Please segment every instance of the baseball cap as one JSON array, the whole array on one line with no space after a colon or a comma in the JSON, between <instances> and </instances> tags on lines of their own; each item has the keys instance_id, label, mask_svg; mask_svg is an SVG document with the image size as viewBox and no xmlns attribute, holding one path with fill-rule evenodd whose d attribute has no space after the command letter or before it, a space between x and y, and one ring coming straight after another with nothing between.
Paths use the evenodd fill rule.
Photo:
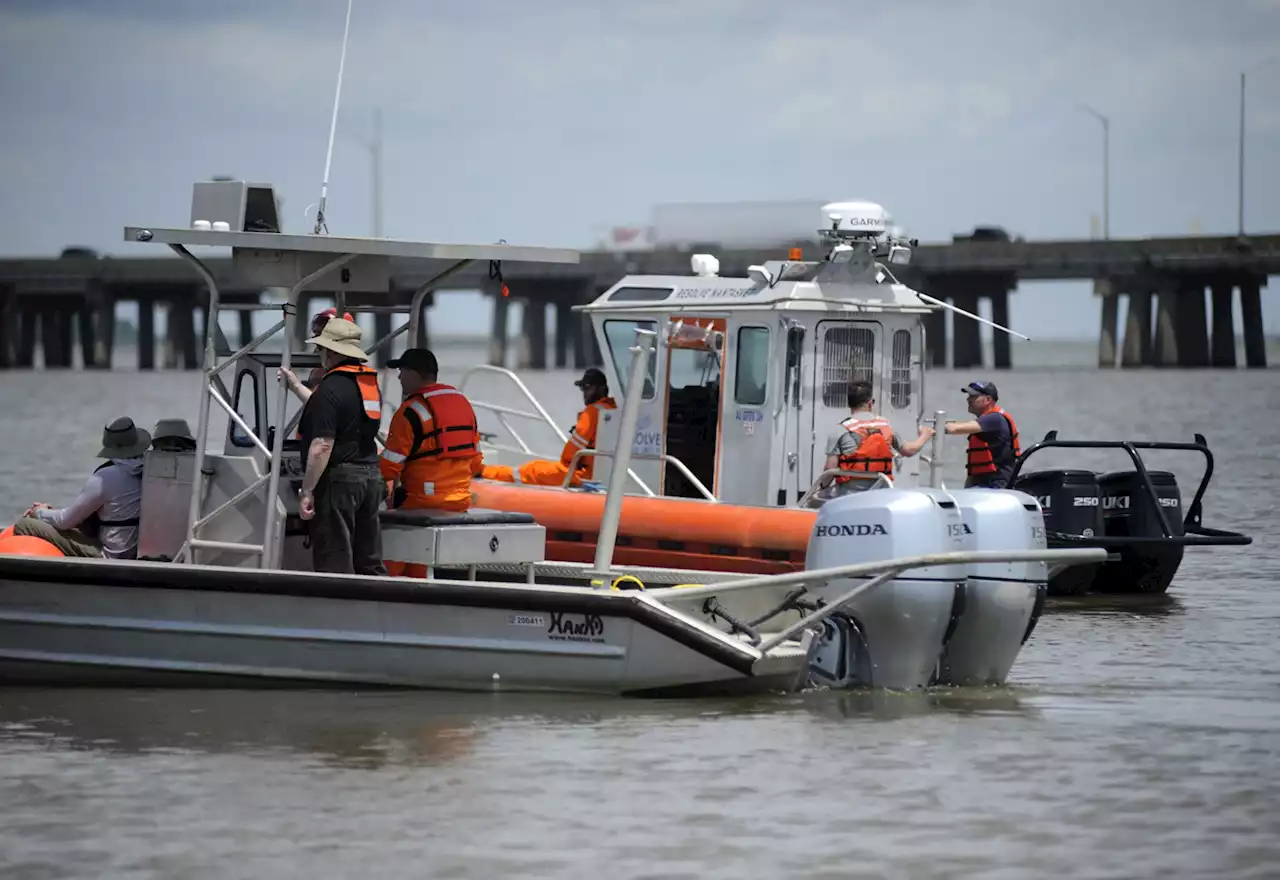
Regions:
<instances>
[{"instance_id":1,"label":"baseball cap","mask_svg":"<svg viewBox=\"0 0 1280 880\"><path fill-rule=\"evenodd\" d=\"M429 376L438 374L438 362L436 357L429 349L421 348L412 348L406 350L399 358L388 360L387 365L392 368L407 368L421 375Z\"/></svg>"},{"instance_id":2,"label":"baseball cap","mask_svg":"<svg viewBox=\"0 0 1280 880\"><path fill-rule=\"evenodd\" d=\"M607 388L607 379L604 373L600 370L596 368L589 368L585 370L581 379L574 382L574 385L580 388L590 385L590 386Z\"/></svg>"},{"instance_id":3,"label":"baseball cap","mask_svg":"<svg viewBox=\"0 0 1280 880\"><path fill-rule=\"evenodd\" d=\"M989 396L994 400L998 400L998 392L996 387L992 382L974 381L965 386L962 390L966 395L985 395Z\"/></svg>"}]
</instances>

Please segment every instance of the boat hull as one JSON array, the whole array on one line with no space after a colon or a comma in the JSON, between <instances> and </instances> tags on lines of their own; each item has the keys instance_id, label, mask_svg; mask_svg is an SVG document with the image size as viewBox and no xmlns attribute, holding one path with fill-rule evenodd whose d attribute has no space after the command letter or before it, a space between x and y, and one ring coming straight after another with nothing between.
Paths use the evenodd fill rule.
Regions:
<instances>
[{"instance_id":1,"label":"boat hull","mask_svg":"<svg viewBox=\"0 0 1280 880\"><path fill-rule=\"evenodd\" d=\"M8 557L0 560L0 664L5 680L95 684L111 682L239 687L247 685L371 686L494 691L551 691L608 694L703 693L790 690L804 684L805 649L791 646L767 658L643 596L609 591L471 583L417 583L396 579L281 572L250 572L197 566Z\"/></svg>"}]
</instances>

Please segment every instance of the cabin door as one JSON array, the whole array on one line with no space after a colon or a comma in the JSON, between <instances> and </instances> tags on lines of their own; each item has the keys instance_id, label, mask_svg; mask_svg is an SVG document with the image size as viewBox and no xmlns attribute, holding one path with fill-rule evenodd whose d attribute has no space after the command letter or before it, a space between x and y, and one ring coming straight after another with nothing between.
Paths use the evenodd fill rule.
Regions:
<instances>
[{"instance_id":1,"label":"cabin door","mask_svg":"<svg viewBox=\"0 0 1280 880\"><path fill-rule=\"evenodd\" d=\"M722 401L725 319L682 315L671 318L667 326L666 395L664 432L666 454L676 458L709 490L717 496L717 468ZM662 494L671 497L700 498L704 497L676 466L663 462Z\"/></svg>"},{"instance_id":2,"label":"cabin door","mask_svg":"<svg viewBox=\"0 0 1280 880\"><path fill-rule=\"evenodd\" d=\"M839 321L827 320L818 322L814 336L813 359L813 381L811 402L813 440L808 472L810 485L824 469L829 440L850 412L847 400L849 383L858 380L871 382L877 410L888 402L882 400L883 382L882 343L883 329L879 321ZM804 455L802 450L800 467L804 467Z\"/></svg>"},{"instance_id":3,"label":"cabin door","mask_svg":"<svg viewBox=\"0 0 1280 880\"><path fill-rule=\"evenodd\" d=\"M724 359L726 379L725 404L721 422L718 499L726 503L757 505L774 504L770 497L770 480L776 478L776 469L771 465L776 435L784 441L782 419L773 417L782 410L777 404L781 395L777 380L770 382L771 376L784 374L773 369L771 356L778 323L767 313L749 313L730 324Z\"/></svg>"}]
</instances>

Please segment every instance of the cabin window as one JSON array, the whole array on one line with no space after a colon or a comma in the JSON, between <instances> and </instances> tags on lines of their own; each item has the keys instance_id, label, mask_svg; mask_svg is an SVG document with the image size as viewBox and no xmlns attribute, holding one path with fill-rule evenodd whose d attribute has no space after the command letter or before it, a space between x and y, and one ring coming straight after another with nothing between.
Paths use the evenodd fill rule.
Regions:
<instances>
[{"instance_id":1,"label":"cabin window","mask_svg":"<svg viewBox=\"0 0 1280 880\"><path fill-rule=\"evenodd\" d=\"M671 350L669 365L669 385L672 390L678 390L696 387L710 387L718 383L720 376L720 357L718 352L699 349L676 348Z\"/></svg>"},{"instance_id":2,"label":"cabin window","mask_svg":"<svg viewBox=\"0 0 1280 880\"><path fill-rule=\"evenodd\" d=\"M260 426L258 420L257 393L256 381L254 372L248 369L243 369L238 373L233 398L233 408L242 420L253 430L256 435L260 436ZM241 447L253 447L253 440L229 418L230 437L233 445Z\"/></svg>"},{"instance_id":3,"label":"cabin window","mask_svg":"<svg viewBox=\"0 0 1280 880\"><path fill-rule=\"evenodd\" d=\"M822 398L824 406L839 409L847 408L848 386L854 381L874 382L875 333L871 328L846 325L828 326L823 339L823 371Z\"/></svg>"},{"instance_id":4,"label":"cabin window","mask_svg":"<svg viewBox=\"0 0 1280 880\"><path fill-rule=\"evenodd\" d=\"M657 322L650 320L637 321L625 320L605 320L604 325L604 332L612 361L618 378L619 386L615 393L625 396L627 378L630 372L632 355L630 349L636 341L636 329L641 328L657 333ZM642 399L651 399L655 392L656 361L660 353L656 348L650 354Z\"/></svg>"},{"instance_id":5,"label":"cabin window","mask_svg":"<svg viewBox=\"0 0 1280 880\"><path fill-rule=\"evenodd\" d=\"M664 288L632 287L621 287L609 295L606 301L613 302L655 302L668 299L674 292L674 288Z\"/></svg>"},{"instance_id":6,"label":"cabin window","mask_svg":"<svg viewBox=\"0 0 1280 880\"><path fill-rule=\"evenodd\" d=\"M910 406L912 378L911 373L911 350L912 346L911 331L904 329L898 329L893 336L890 393L890 402L894 409L905 409Z\"/></svg>"},{"instance_id":7,"label":"cabin window","mask_svg":"<svg viewBox=\"0 0 1280 880\"><path fill-rule=\"evenodd\" d=\"M805 332L802 327L791 327L787 334L787 347L785 363L786 373L784 377L784 401L794 401L799 406L801 383L801 373L802 351L804 342Z\"/></svg>"},{"instance_id":8,"label":"cabin window","mask_svg":"<svg viewBox=\"0 0 1280 880\"><path fill-rule=\"evenodd\" d=\"M761 327L742 327L738 333L735 370L735 402L740 405L759 406L764 404L767 396L767 385L769 366L769 329Z\"/></svg>"}]
</instances>

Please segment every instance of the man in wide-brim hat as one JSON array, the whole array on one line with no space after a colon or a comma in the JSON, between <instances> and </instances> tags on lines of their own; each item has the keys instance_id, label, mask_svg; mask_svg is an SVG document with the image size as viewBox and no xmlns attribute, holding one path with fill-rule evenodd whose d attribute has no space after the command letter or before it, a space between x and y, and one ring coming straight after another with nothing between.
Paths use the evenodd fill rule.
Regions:
<instances>
[{"instance_id":1,"label":"man in wide-brim hat","mask_svg":"<svg viewBox=\"0 0 1280 880\"><path fill-rule=\"evenodd\" d=\"M142 490L143 458L151 443L149 432L137 427L131 418L121 417L103 429L102 446L96 457L108 460L95 470L74 500L64 508L54 508L45 503L35 502L14 526L14 534L38 537L54 545L67 556L133 559L137 554Z\"/></svg>"},{"instance_id":2,"label":"man in wide-brim hat","mask_svg":"<svg viewBox=\"0 0 1280 880\"><path fill-rule=\"evenodd\" d=\"M320 348L324 375L314 389L307 389L293 372L281 369L278 375L304 403L298 430L304 451L304 476L299 498L299 516L309 522L314 571L385 576L387 572L383 563L379 513L386 490L378 468L377 434L382 422L382 402L377 371L368 365L359 325L341 318L331 318L317 335L305 341Z\"/></svg>"}]
</instances>

